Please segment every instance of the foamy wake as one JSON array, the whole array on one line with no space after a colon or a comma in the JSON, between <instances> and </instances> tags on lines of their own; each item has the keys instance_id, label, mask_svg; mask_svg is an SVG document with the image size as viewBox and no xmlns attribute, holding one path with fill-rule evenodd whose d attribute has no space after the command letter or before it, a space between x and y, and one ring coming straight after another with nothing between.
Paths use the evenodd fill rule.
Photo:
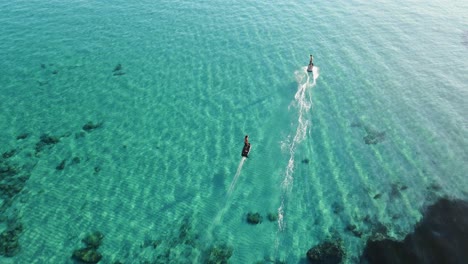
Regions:
<instances>
[{"instance_id":1,"label":"foamy wake","mask_svg":"<svg viewBox=\"0 0 468 264\"><path fill-rule=\"evenodd\" d=\"M232 182L229 188L228 192L228 196L230 196L231 195L233 190L240 175L240 173L242 169L244 163L246 159L246 157L242 157L242 158L238 166L236 173Z\"/></svg>"},{"instance_id":2,"label":"foamy wake","mask_svg":"<svg viewBox=\"0 0 468 264\"><path fill-rule=\"evenodd\" d=\"M289 111L292 108L297 109L298 116L297 121L297 126L294 134L290 134L284 142L282 142L282 148L289 152L289 158L284 178L281 184L283 191L281 205L278 209L278 224L280 230L284 230L285 226L284 217L284 207L285 201L292 186L294 180L293 176L295 165L295 154L297 147L305 138L311 125L311 121L307 119L307 115L312 106L312 101L310 89L316 85L316 80L319 75L319 71L318 67L314 66L312 74L307 72L307 67L304 67L300 70L295 72L295 75L297 83L297 91L293 100L289 106Z\"/></svg>"}]
</instances>

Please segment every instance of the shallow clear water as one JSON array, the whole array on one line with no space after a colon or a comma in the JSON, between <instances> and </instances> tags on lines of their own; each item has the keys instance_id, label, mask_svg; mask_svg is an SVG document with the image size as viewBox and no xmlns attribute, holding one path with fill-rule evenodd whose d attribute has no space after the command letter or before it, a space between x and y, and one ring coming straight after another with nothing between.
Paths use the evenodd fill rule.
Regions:
<instances>
[{"instance_id":1,"label":"shallow clear water","mask_svg":"<svg viewBox=\"0 0 468 264\"><path fill-rule=\"evenodd\" d=\"M80 239L96 229L105 235L102 246L103 264L118 261L126 263L154 262L189 263L200 261L211 245L225 243L233 248L232 263L252 263L265 260L278 260L299 263L309 248L329 238L341 238L347 254L346 263L355 263L368 239L382 223L392 238L401 239L414 228L424 207L444 195L465 199L468 195L467 161L468 137L468 64L466 59L468 52L468 4L463 1L343 1L326 3L277 1L157 1L17 1L0 3L0 121L0 151L19 150L8 162L16 164L28 178L23 188L2 213L2 230L7 228L7 220L22 222L21 250L15 257L1 259L6 263L70 263L73 250L84 246ZM60 137L60 142L46 147L38 153L36 145L42 134ZM241 153L244 135L249 134L252 150L249 158L241 164ZM250 225L245 221L248 212L259 212L264 218L260 225ZM311 52L317 69L314 74L304 72ZM88 133L81 128L89 121L103 125ZM363 234L360 238L346 229L353 224ZM268 221L267 213L280 214L278 221ZM160 243L155 249L144 242L159 239ZM55 169L64 158L67 164L63 170ZM30 133L26 139L16 139L22 133ZM365 139L375 139L377 144L366 144Z\"/></svg>"}]
</instances>

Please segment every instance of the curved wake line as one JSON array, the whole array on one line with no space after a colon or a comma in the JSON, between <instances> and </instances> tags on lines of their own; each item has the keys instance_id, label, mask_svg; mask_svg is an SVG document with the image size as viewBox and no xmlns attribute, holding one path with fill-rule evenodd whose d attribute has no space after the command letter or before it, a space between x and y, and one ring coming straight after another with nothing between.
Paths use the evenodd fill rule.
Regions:
<instances>
[{"instance_id":1,"label":"curved wake line","mask_svg":"<svg viewBox=\"0 0 468 264\"><path fill-rule=\"evenodd\" d=\"M308 132L308 129L312 123L306 117L307 114L312 106L312 99L310 95L311 94L306 92L316 85L316 80L319 75L319 68L314 65L312 75L307 73L307 67L303 67L300 71L296 71L295 74L296 80L298 84L298 89L293 100L290 105L289 110L292 106L298 109L298 114L297 127L292 141L290 141L291 135L286 140L291 142L287 146L289 153L289 160L285 172L285 176L281 184L283 191L281 203L280 207L278 209L278 222L279 230L281 231L285 229L284 214L285 200L294 180L293 176L295 165L295 154L297 147L305 138Z\"/></svg>"},{"instance_id":2,"label":"curved wake line","mask_svg":"<svg viewBox=\"0 0 468 264\"><path fill-rule=\"evenodd\" d=\"M238 166L236 173L232 182L229 188L228 192L228 196L230 196L233 190L240 175L241 171L241 170L246 159L246 157L242 157L242 158Z\"/></svg>"},{"instance_id":3,"label":"curved wake line","mask_svg":"<svg viewBox=\"0 0 468 264\"><path fill-rule=\"evenodd\" d=\"M298 89L295 95L295 100L291 103L289 107L294 106L298 108L298 123L294 137L292 141L289 145L289 152L290 156L286 170L285 177L282 183L282 187L285 188L289 187L293 180L292 176L294 171L294 158L297 146L306 136L311 123L305 116L309 111L312 105L312 98L310 97L310 93L305 93L309 90L306 88L313 88L316 84L316 80L319 75L317 67L314 67L312 76L309 75L306 70L308 68L303 66L302 71L295 72L296 78L298 85Z\"/></svg>"},{"instance_id":4,"label":"curved wake line","mask_svg":"<svg viewBox=\"0 0 468 264\"><path fill-rule=\"evenodd\" d=\"M236 173L230 186L228 190L228 194L226 198L225 203L223 207L220 211L218 211L217 215L214 217L211 225L207 227L206 232L207 236L212 236L214 228L218 226L222 221L226 212L228 210L231 198L231 195L241 173L242 168L247 158L246 157L242 157L237 169ZM212 240L211 237L210 240Z\"/></svg>"}]
</instances>

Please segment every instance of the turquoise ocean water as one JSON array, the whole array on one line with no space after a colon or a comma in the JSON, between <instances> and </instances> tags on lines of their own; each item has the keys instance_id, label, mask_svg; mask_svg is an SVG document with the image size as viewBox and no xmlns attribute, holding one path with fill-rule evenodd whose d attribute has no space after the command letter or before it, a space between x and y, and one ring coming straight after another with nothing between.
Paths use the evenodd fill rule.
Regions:
<instances>
[{"instance_id":1,"label":"turquoise ocean water","mask_svg":"<svg viewBox=\"0 0 468 264\"><path fill-rule=\"evenodd\" d=\"M445 195L468 199L468 3L464 1L361 1L224 1L214 0L192 1L0 1L0 153L15 153L2 157L19 171L15 177L24 177L16 191L8 192L13 184L2 178L0 233L8 230L14 222L22 226L18 241L20 247L13 257L0 257L1 263L74 263L71 257L73 251L84 246L81 240L92 231L99 231L106 235L98 251L103 255L102 263L202 263L214 246L225 245L233 251L229 263L273 262L302 263L308 249L330 238L340 238L347 253L346 263L356 263L368 239L380 232L401 240L421 218L424 207ZM240 158L245 134L250 136L252 150L247 161ZM260 213L264 220L258 225L247 224L246 216L249 212ZM313 74L304 72L310 55L314 54L316 68ZM38 147L44 134L58 138L59 142ZM102 125L88 132L81 128L89 122ZM279 218L269 222L268 213ZM65 168L56 169L64 159Z\"/></svg>"}]
</instances>

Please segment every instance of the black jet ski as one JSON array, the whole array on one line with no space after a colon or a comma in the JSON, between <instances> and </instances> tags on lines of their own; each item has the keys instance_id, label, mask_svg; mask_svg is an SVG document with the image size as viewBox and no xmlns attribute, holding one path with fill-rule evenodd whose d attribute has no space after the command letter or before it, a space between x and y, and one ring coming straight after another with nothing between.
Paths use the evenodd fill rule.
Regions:
<instances>
[{"instance_id":1,"label":"black jet ski","mask_svg":"<svg viewBox=\"0 0 468 264\"><path fill-rule=\"evenodd\" d=\"M309 64L307 68L307 72L312 72L313 70L313 65L314 67L313 60L313 55L310 55L310 60Z\"/></svg>"},{"instance_id":2,"label":"black jet ski","mask_svg":"<svg viewBox=\"0 0 468 264\"><path fill-rule=\"evenodd\" d=\"M249 154L251 148L251 144L249 142L248 144L244 144L244 145L241 156L248 158L248 154Z\"/></svg>"}]
</instances>

